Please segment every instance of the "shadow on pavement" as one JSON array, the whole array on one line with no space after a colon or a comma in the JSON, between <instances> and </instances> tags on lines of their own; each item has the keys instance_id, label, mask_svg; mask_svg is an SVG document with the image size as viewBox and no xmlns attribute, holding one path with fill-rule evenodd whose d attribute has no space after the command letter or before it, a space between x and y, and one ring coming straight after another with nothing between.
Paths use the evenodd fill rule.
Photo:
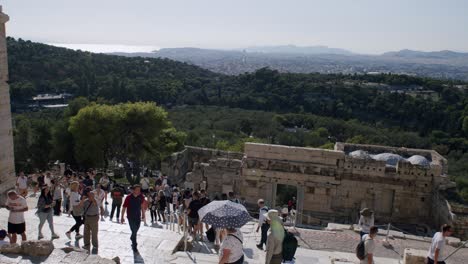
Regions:
<instances>
[{"instance_id":1,"label":"shadow on pavement","mask_svg":"<svg viewBox=\"0 0 468 264\"><path fill-rule=\"evenodd\" d=\"M134 252L134 263L137 264L137 263L139 264L143 264L145 263L143 258L140 254L139 252Z\"/></svg>"}]
</instances>

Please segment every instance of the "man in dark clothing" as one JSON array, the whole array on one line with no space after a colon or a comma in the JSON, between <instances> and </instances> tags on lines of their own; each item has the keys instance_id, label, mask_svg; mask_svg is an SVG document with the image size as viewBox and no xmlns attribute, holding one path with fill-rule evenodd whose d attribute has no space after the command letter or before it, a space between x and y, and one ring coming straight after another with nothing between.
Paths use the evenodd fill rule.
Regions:
<instances>
[{"instance_id":1,"label":"man in dark clothing","mask_svg":"<svg viewBox=\"0 0 468 264\"><path fill-rule=\"evenodd\" d=\"M124 194L121 188L117 186L113 188L111 192L112 203L112 207L110 215L111 222L114 215L115 210L116 212L116 221L118 222L120 214L120 210L121 208L124 195Z\"/></svg>"},{"instance_id":2,"label":"man in dark clothing","mask_svg":"<svg viewBox=\"0 0 468 264\"><path fill-rule=\"evenodd\" d=\"M137 245L137 233L140 227L141 221L142 219L145 220L145 199L141 192L141 188L138 184L133 187L132 193L126 197L123 206L121 219L121 223L124 224L125 222L124 218L127 211L127 217L130 227L132 233L130 238L132 242L132 247L133 251L138 252Z\"/></svg>"},{"instance_id":3,"label":"man in dark clothing","mask_svg":"<svg viewBox=\"0 0 468 264\"><path fill-rule=\"evenodd\" d=\"M261 239L260 243L255 246L261 250L263 250L263 244L267 245L266 244L267 240L268 230L270 227L266 218L264 214L268 213L269 209L265 204L264 200L263 199L259 199L257 203L259 208L259 217L258 226L256 230L257 233L261 228Z\"/></svg>"},{"instance_id":4,"label":"man in dark clothing","mask_svg":"<svg viewBox=\"0 0 468 264\"><path fill-rule=\"evenodd\" d=\"M73 172L70 167L71 166L67 165L66 170L64 172L64 176L72 176Z\"/></svg>"},{"instance_id":5,"label":"man in dark clothing","mask_svg":"<svg viewBox=\"0 0 468 264\"><path fill-rule=\"evenodd\" d=\"M94 185L93 181L90 177L89 175L86 175L85 179L83 181L84 186L87 187L92 187Z\"/></svg>"},{"instance_id":6,"label":"man in dark clothing","mask_svg":"<svg viewBox=\"0 0 468 264\"><path fill-rule=\"evenodd\" d=\"M155 181L155 186L158 187L162 186L163 181L162 181L161 177L158 177Z\"/></svg>"},{"instance_id":7,"label":"man in dark clothing","mask_svg":"<svg viewBox=\"0 0 468 264\"><path fill-rule=\"evenodd\" d=\"M37 179L39 187L39 189L43 189L41 188L44 187L45 183L45 178L44 174L41 173Z\"/></svg>"},{"instance_id":8,"label":"man in dark clothing","mask_svg":"<svg viewBox=\"0 0 468 264\"><path fill-rule=\"evenodd\" d=\"M199 194L198 192L194 192L192 196L194 198L193 199L190 203L188 209L188 216L190 228L191 229L193 228L192 234L194 235L194 238L196 238L197 233L199 230L199 217L198 212L201 207L203 207L202 203L199 199Z\"/></svg>"}]
</instances>

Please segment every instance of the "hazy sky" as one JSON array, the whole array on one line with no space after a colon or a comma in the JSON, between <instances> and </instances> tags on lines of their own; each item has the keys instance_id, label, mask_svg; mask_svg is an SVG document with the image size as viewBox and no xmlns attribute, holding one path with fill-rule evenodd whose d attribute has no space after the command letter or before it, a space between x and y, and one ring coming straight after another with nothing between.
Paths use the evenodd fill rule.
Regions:
<instances>
[{"instance_id":1,"label":"hazy sky","mask_svg":"<svg viewBox=\"0 0 468 264\"><path fill-rule=\"evenodd\" d=\"M271 0L89 0L1 0L4 12L11 16L7 26L7 35L35 41L51 43L89 44L140 45L159 47L183 47L190 46L208 48L235 48L251 46L292 44L304 46L309 45L326 45L330 47L343 48L362 53L376 53L407 48L421 50L439 50L448 49L468 52L468 0Z\"/></svg>"}]
</instances>

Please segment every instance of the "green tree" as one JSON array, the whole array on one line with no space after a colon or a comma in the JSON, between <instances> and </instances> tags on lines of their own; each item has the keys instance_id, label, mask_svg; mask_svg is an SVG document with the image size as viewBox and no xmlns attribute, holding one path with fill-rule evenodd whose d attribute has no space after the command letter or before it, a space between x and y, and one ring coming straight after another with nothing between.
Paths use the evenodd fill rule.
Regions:
<instances>
[{"instance_id":1,"label":"green tree","mask_svg":"<svg viewBox=\"0 0 468 264\"><path fill-rule=\"evenodd\" d=\"M139 182L142 163L150 161L156 162L161 160L163 156L182 147L184 135L177 132L167 118L167 113L154 103L129 103L114 105L102 105L94 103L81 109L76 116L71 118L69 129L76 141L75 154L77 160L89 166L108 166L109 161L113 160L124 165L128 181L133 184Z\"/></svg>"}]
</instances>

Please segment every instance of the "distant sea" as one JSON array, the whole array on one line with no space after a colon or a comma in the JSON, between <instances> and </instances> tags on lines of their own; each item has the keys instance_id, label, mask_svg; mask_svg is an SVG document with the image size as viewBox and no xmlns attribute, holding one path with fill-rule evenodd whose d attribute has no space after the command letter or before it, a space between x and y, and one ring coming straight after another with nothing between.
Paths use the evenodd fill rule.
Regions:
<instances>
[{"instance_id":1,"label":"distant sea","mask_svg":"<svg viewBox=\"0 0 468 264\"><path fill-rule=\"evenodd\" d=\"M127 45L105 44L76 44L54 43L48 43L49 45L77 50L87 51L95 53L102 53L125 52L129 53L140 52L150 52L161 49L159 47L155 46L131 45Z\"/></svg>"}]
</instances>

